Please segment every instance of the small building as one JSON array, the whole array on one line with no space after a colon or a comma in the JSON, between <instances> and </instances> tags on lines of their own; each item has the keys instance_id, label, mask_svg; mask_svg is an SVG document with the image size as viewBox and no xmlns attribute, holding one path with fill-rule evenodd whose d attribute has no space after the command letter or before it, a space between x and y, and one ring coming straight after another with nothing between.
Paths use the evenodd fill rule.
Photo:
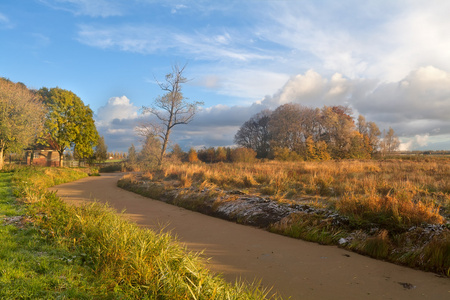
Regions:
<instances>
[{"instance_id":1,"label":"small building","mask_svg":"<svg viewBox=\"0 0 450 300\"><path fill-rule=\"evenodd\" d=\"M26 159L27 165L50 166L59 166L59 153L55 150L49 147L39 145L32 149L27 149L26 152Z\"/></svg>"}]
</instances>

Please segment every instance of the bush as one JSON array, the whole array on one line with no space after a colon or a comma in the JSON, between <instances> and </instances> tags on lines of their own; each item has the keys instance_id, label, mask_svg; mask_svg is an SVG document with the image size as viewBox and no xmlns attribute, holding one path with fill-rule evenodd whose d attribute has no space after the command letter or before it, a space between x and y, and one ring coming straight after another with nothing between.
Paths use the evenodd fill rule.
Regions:
<instances>
[{"instance_id":1,"label":"bush","mask_svg":"<svg viewBox=\"0 0 450 300\"><path fill-rule=\"evenodd\" d=\"M232 149L231 158L233 162L239 162L252 163L256 161L256 157L257 153L253 150L249 148L237 148L233 150Z\"/></svg>"}]
</instances>

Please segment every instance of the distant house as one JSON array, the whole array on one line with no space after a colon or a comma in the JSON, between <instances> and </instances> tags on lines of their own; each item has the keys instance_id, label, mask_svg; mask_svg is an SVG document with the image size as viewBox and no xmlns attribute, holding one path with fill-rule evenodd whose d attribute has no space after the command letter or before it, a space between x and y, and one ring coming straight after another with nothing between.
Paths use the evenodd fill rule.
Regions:
<instances>
[{"instance_id":1,"label":"distant house","mask_svg":"<svg viewBox=\"0 0 450 300\"><path fill-rule=\"evenodd\" d=\"M26 149L26 159L27 165L51 166L59 166L59 153L55 150L47 146L37 145L32 149Z\"/></svg>"}]
</instances>

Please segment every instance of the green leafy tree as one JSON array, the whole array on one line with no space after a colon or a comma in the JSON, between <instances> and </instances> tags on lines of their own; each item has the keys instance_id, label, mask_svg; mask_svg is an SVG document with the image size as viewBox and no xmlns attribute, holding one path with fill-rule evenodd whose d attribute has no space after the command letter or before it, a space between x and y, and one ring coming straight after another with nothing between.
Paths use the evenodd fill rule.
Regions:
<instances>
[{"instance_id":1,"label":"green leafy tree","mask_svg":"<svg viewBox=\"0 0 450 300\"><path fill-rule=\"evenodd\" d=\"M98 140L98 135L93 118L93 113L89 106L85 106L81 99L77 95L70 91L59 88L53 88L49 90L43 87L39 92L48 109L45 125L45 134L43 140L50 144L59 154L60 158L60 167L63 163L63 155L65 150L72 147L79 158L83 158L92 156L94 147Z\"/></svg>"},{"instance_id":2,"label":"green leafy tree","mask_svg":"<svg viewBox=\"0 0 450 300\"><path fill-rule=\"evenodd\" d=\"M0 78L0 169L3 168L5 152L22 152L23 149L33 143L43 128L43 121L45 114L45 107L34 92L28 90L26 86L21 83L14 83L4 78Z\"/></svg>"},{"instance_id":3,"label":"green leafy tree","mask_svg":"<svg viewBox=\"0 0 450 300\"><path fill-rule=\"evenodd\" d=\"M108 157L107 146L105 143L103 135L98 138L97 146L95 148L94 157L96 161L102 162L106 161Z\"/></svg>"}]
</instances>

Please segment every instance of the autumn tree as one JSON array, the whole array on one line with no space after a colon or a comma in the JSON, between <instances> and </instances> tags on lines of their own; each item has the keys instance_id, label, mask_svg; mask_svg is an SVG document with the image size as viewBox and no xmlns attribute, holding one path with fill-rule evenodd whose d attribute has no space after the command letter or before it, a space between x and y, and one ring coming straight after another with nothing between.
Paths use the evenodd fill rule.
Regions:
<instances>
[{"instance_id":1,"label":"autumn tree","mask_svg":"<svg viewBox=\"0 0 450 300\"><path fill-rule=\"evenodd\" d=\"M45 112L45 107L34 92L30 91L23 83L14 83L4 78L0 78L0 169L3 168L5 152L20 152L26 147L35 141L37 136L43 128Z\"/></svg>"},{"instance_id":2,"label":"autumn tree","mask_svg":"<svg viewBox=\"0 0 450 300\"><path fill-rule=\"evenodd\" d=\"M146 136L158 136L161 140L161 148L159 158L159 165L161 165L163 161L168 144L170 135L175 126L183 124L187 124L192 121L199 107L204 102L190 101L182 95L182 85L188 81L183 75L186 65L180 68L177 64L172 67L172 72L165 76L165 82L161 82L157 81L159 86L165 93L163 96L159 96L154 102L153 106L149 107L143 107L143 112L152 114L157 118L159 122L147 123L140 126L139 134Z\"/></svg>"},{"instance_id":3,"label":"autumn tree","mask_svg":"<svg viewBox=\"0 0 450 300\"><path fill-rule=\"evenodd\" d=\"M255 161L257 153L253 149L240 147L240 148L233 149L231 153L231 160L234 162L238 162L251 163Z\"/></svg>"},{"instance_id":4,"label":"autumn tree","mask_svg":"<svg viewBox=\"0 0 450 300\"><path fill-rule=\"evenodd\" d=\"M302 127L302 106L290 103L279 106L272 114L269 123L269 130L271 138L270 144L273 149L277 149L281 151L281 149L285 148L290 151L296 152L298 154L304 154L306 149L306 144L305 144L307 136L305 134Z\"/></svg>"},{"instance_id":5,"label":"autumn tree","mask_svg":"<svg viewBox=\"0 0 450 300\"><path fill-rule=\"evenodd\" d=\"M51 89L43 88L38 90L47 108L47 112L44 129L44 133L42 141L49 144L59 153L60 161L60 166L62 166L64 150L73 147L75 153L79 158L83 158L91 156L94 148L98 140L98 135L93 118L93 113L89 106L85 106L81 99L77 95L70 91L59 88L53 88Z\"/></svg>"},{"instance_id":6,"label":"autumn tree","mask_svg":"<svg viewBox=\"0 0 450 300\"><path fill-rule=\"evenodd\" d=\"M227 160L227 153L226 149L222 147L218 147L215 151L215 161L218 162L223 162Z\"/></svg>"},{"instance_id":7,"label":"autumn tree","mask_svg":"<svg viewBox=\"0 0 450 300\"><path fill-rule=\"evenodd\" d=\"M272 112L269 110L263 110L252 117L247 121L243 124L237 132L234 138L234 142L239 146L252 149L257 152L257 158L268 158L270 151L270 142L269 123Z\"/></svg>"},{"instance_id":8,"label":"autumn tree","mask_svg":"<svg viewBox=\"0 0 450 300\"><path fill-rule=\"evenodd\" d=\"M372 122L367 122L364 116L360 115L359 114L357 125L358 131L363 137L364 147L365 147L367 152L368 152L372 155L377 151L378 151L380 143L380 137L381 133L376 123Z\"/></svg>"},{"instance_id":9,"label":"autumn tree","mask_svg":"<svg viewBox=\"0 0 450 300\"><path fill-rule=\"evenodd\" d=\"M400 143L399 139L392 128L390 126L388 132L384 134L384 137L382 141L382 152L385 154L390 154L398 150Z\"/></svg>"},{"instance_id":10,"label":"autumn tree","mask_svg":"<svg viewBox=\"0 0 450 300\"><path fill-rule=\"evenodd\" d=\"M127 159L130 164L133 165L136 163L137 159L137 155L136 150L134 144L132 144L128 150L128 157Z\"/></svg>"},{"instance_id":11,"label":"autumn tree","mask_svg":"<svg viewBox=\"0 0 450 300\"><path fill-rule=\"evenodd\" d=\"M200 160L199 159L197 155L197 151L195 149L191 148L190 149L188 153L188 161L191 163L196 163Z\"/></svg>"},{"instance_id":12,"label":"autumn tree","mask_svg":"<svg viewBox=\"0 0 450 300\"><path fill-rule=\"evenodd\" d=\"M330 152L333 158L337 158L341 159L346 158L350 158L350 152L355 129L355 125L351 115L351 110L349 107L339 106L327 107L329 106L324 106L321 111L322 115L322 119L323 133L321 139L327 143Z\"/></svg>"},{"instance_id":13,"label":"autumn tree","mask_svg":"<svg viewBox=\"0 0 450 300\"><path fill-rule=\"evenodd\" d=\"M143 144L142 150L140 152L137 158L140 166L144 169L149 170L155 168L159 163L159 156L161 147L161 143L159 139L155 136L147 136Z\"/></svg>"},{"instance_id":14,"label":"autumn tree","mask_svg":"<svg viewBox=\"0 0 450 300\"><path fill-rule=\"evenodd\" d=\"M171 157L177 161L181 161L185 160L186 154L182 149L180 145L179 144L175 144L172 148Z\"/></svg>"}]
</instances>

